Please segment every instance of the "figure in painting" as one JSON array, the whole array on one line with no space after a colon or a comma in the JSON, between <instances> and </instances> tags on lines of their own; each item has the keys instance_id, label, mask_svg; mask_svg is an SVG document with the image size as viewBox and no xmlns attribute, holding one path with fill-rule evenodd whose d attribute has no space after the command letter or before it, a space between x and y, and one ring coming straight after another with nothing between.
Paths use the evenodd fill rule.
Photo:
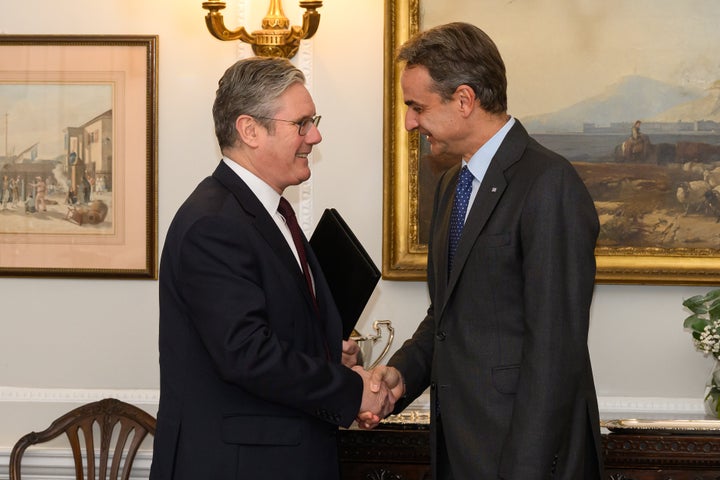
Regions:
<instances>
[{"instance_id":1,"label":"figure in painting","mask_svg":"<svg viewBox=\"0 0 720 480\"><path fill-rule=\"evenodd\" d=\"M2 192L1 196L2 200L2 209L5 210L10 199L10 186L8 176L4 174L2 182Z\"/></svg>"},{"instance_id":2,"label":"figure in painting","mask_svg":"<svg viewBox=\"0 0 720 480\"><path fill-rule=\"evenodd\" d=\"M34 187L35 193L35 207L36 211L47 211L46 202L45 203L47 189L47 185L41 176L36 176L36 182L30 184L30 186Z\"/></svg>"},{"instance_id":3,"label":"figure in painting","mask_svg":"<svg viewBox=\"0 0 720 480\"><path fill-rule=\"evenodd\" d=\"M641 163L646 161L651 148L649 137L640 131L641 121L636 120L631 128L631 133L629 138L620 145L620 154L621 160L626 162Z\"/></svg>"}]
</instances>

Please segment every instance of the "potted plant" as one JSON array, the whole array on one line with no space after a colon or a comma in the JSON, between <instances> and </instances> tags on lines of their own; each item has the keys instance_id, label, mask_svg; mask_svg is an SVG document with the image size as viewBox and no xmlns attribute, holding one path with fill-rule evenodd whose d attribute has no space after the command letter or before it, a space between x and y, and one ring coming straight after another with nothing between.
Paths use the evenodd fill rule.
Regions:
<instances>
[{"instance_id":1,"label":"potted plant","mask_svg":"<svg viewBox=\"0 0 720 480\"><path fill-rule=\"evenodd\" d=\"M690 330L693 338L693 342L697 350L713 357L716 363L708 383L708 392L704 399L707 413L720 419L720 365L718 361L720 357L720 289L714 289L703 295L697 295L684 300L683 305L693 313L684 320L684 327Z\"/></svg>"}]
</instances>

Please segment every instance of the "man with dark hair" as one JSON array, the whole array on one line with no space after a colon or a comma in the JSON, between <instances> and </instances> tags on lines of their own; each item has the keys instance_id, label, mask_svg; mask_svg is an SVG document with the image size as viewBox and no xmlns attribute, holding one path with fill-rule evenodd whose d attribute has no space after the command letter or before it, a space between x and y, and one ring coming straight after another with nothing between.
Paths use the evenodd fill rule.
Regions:
<instances>
[{"instance_id":1,"label":"man with dark hair","mask_svg":"<svg viewBox=\"0 0 720 480\"><path fill-rule=\"evenodd\" d=\"M531 138L518 120L507 114L505 65L494 43L480 28L464 23L450 23L419 33L400 48L398 59L405 64L400 81L407 109L405 127L427 137L432 154L456 155L459 162L442 176L436 190L430 233L427 274L431 305L415 333L385 365L373 370L373 383L379 388L387 385L398 398L397 413L430 386L431 400L431 438L434 480L481 480L600 480L602 473L598 408L587 343L595 270L594 249L599 228L597 214L588 191L570 163ZM360 414L360 425L369 429L377 423L375 416Z\"/></svg>"}]
</instances>

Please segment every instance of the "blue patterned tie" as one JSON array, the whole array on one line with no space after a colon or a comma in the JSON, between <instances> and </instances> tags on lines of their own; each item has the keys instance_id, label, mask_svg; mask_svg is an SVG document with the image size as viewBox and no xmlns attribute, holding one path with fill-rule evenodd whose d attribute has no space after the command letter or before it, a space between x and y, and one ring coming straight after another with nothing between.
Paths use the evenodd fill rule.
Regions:
<instances>
[{"instance_id":1,"label":"blue patterned tie","mask_svg":"<svg viewBox=\"0 0 720 480\"><path fill-rule=\"evenodd\" d=\"M457 183L452 208L450 221L449 234L448 272L452 271L454 257L461 235L465 220L465 216L472 190L472 182L474 177L467 167L463 165Z\"/></svg>"}]
</instances>

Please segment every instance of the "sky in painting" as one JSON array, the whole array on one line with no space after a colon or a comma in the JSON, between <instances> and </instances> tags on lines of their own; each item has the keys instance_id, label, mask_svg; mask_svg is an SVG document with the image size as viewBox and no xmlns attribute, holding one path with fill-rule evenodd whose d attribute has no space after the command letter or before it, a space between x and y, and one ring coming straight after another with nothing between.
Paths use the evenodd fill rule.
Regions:
<instances>
[{"instance_id":1,"label":"sky in painting","mask_svg":"<svg viewBox=\"0 0 720 480\"><path fill-rule=\"evenodd\" d=\"M0 82L0 156L18 154L38 142L37 152L39 159L53 159L64 153L64 132L66 128L80 126L111 108L113 95L112 84L96 84L10 83Z\"/></svg>"},{"instance_id":2,"label":"sky in painting","mask_svg":"<svg viewBox=\"0 0 720 480\"><path fill-rule=\"evenodd\" d=\"M520 117L552 112L598 94L625 76L638 75L673 84L698 89L706 89L720 78L720 62L717 51L720 40L720 2L716 0L496 0L420 0L421 28L454 21L467 21L485 30L496 43L506 63L508 79L509 113Z\"/></svg>"}]
</instances>

